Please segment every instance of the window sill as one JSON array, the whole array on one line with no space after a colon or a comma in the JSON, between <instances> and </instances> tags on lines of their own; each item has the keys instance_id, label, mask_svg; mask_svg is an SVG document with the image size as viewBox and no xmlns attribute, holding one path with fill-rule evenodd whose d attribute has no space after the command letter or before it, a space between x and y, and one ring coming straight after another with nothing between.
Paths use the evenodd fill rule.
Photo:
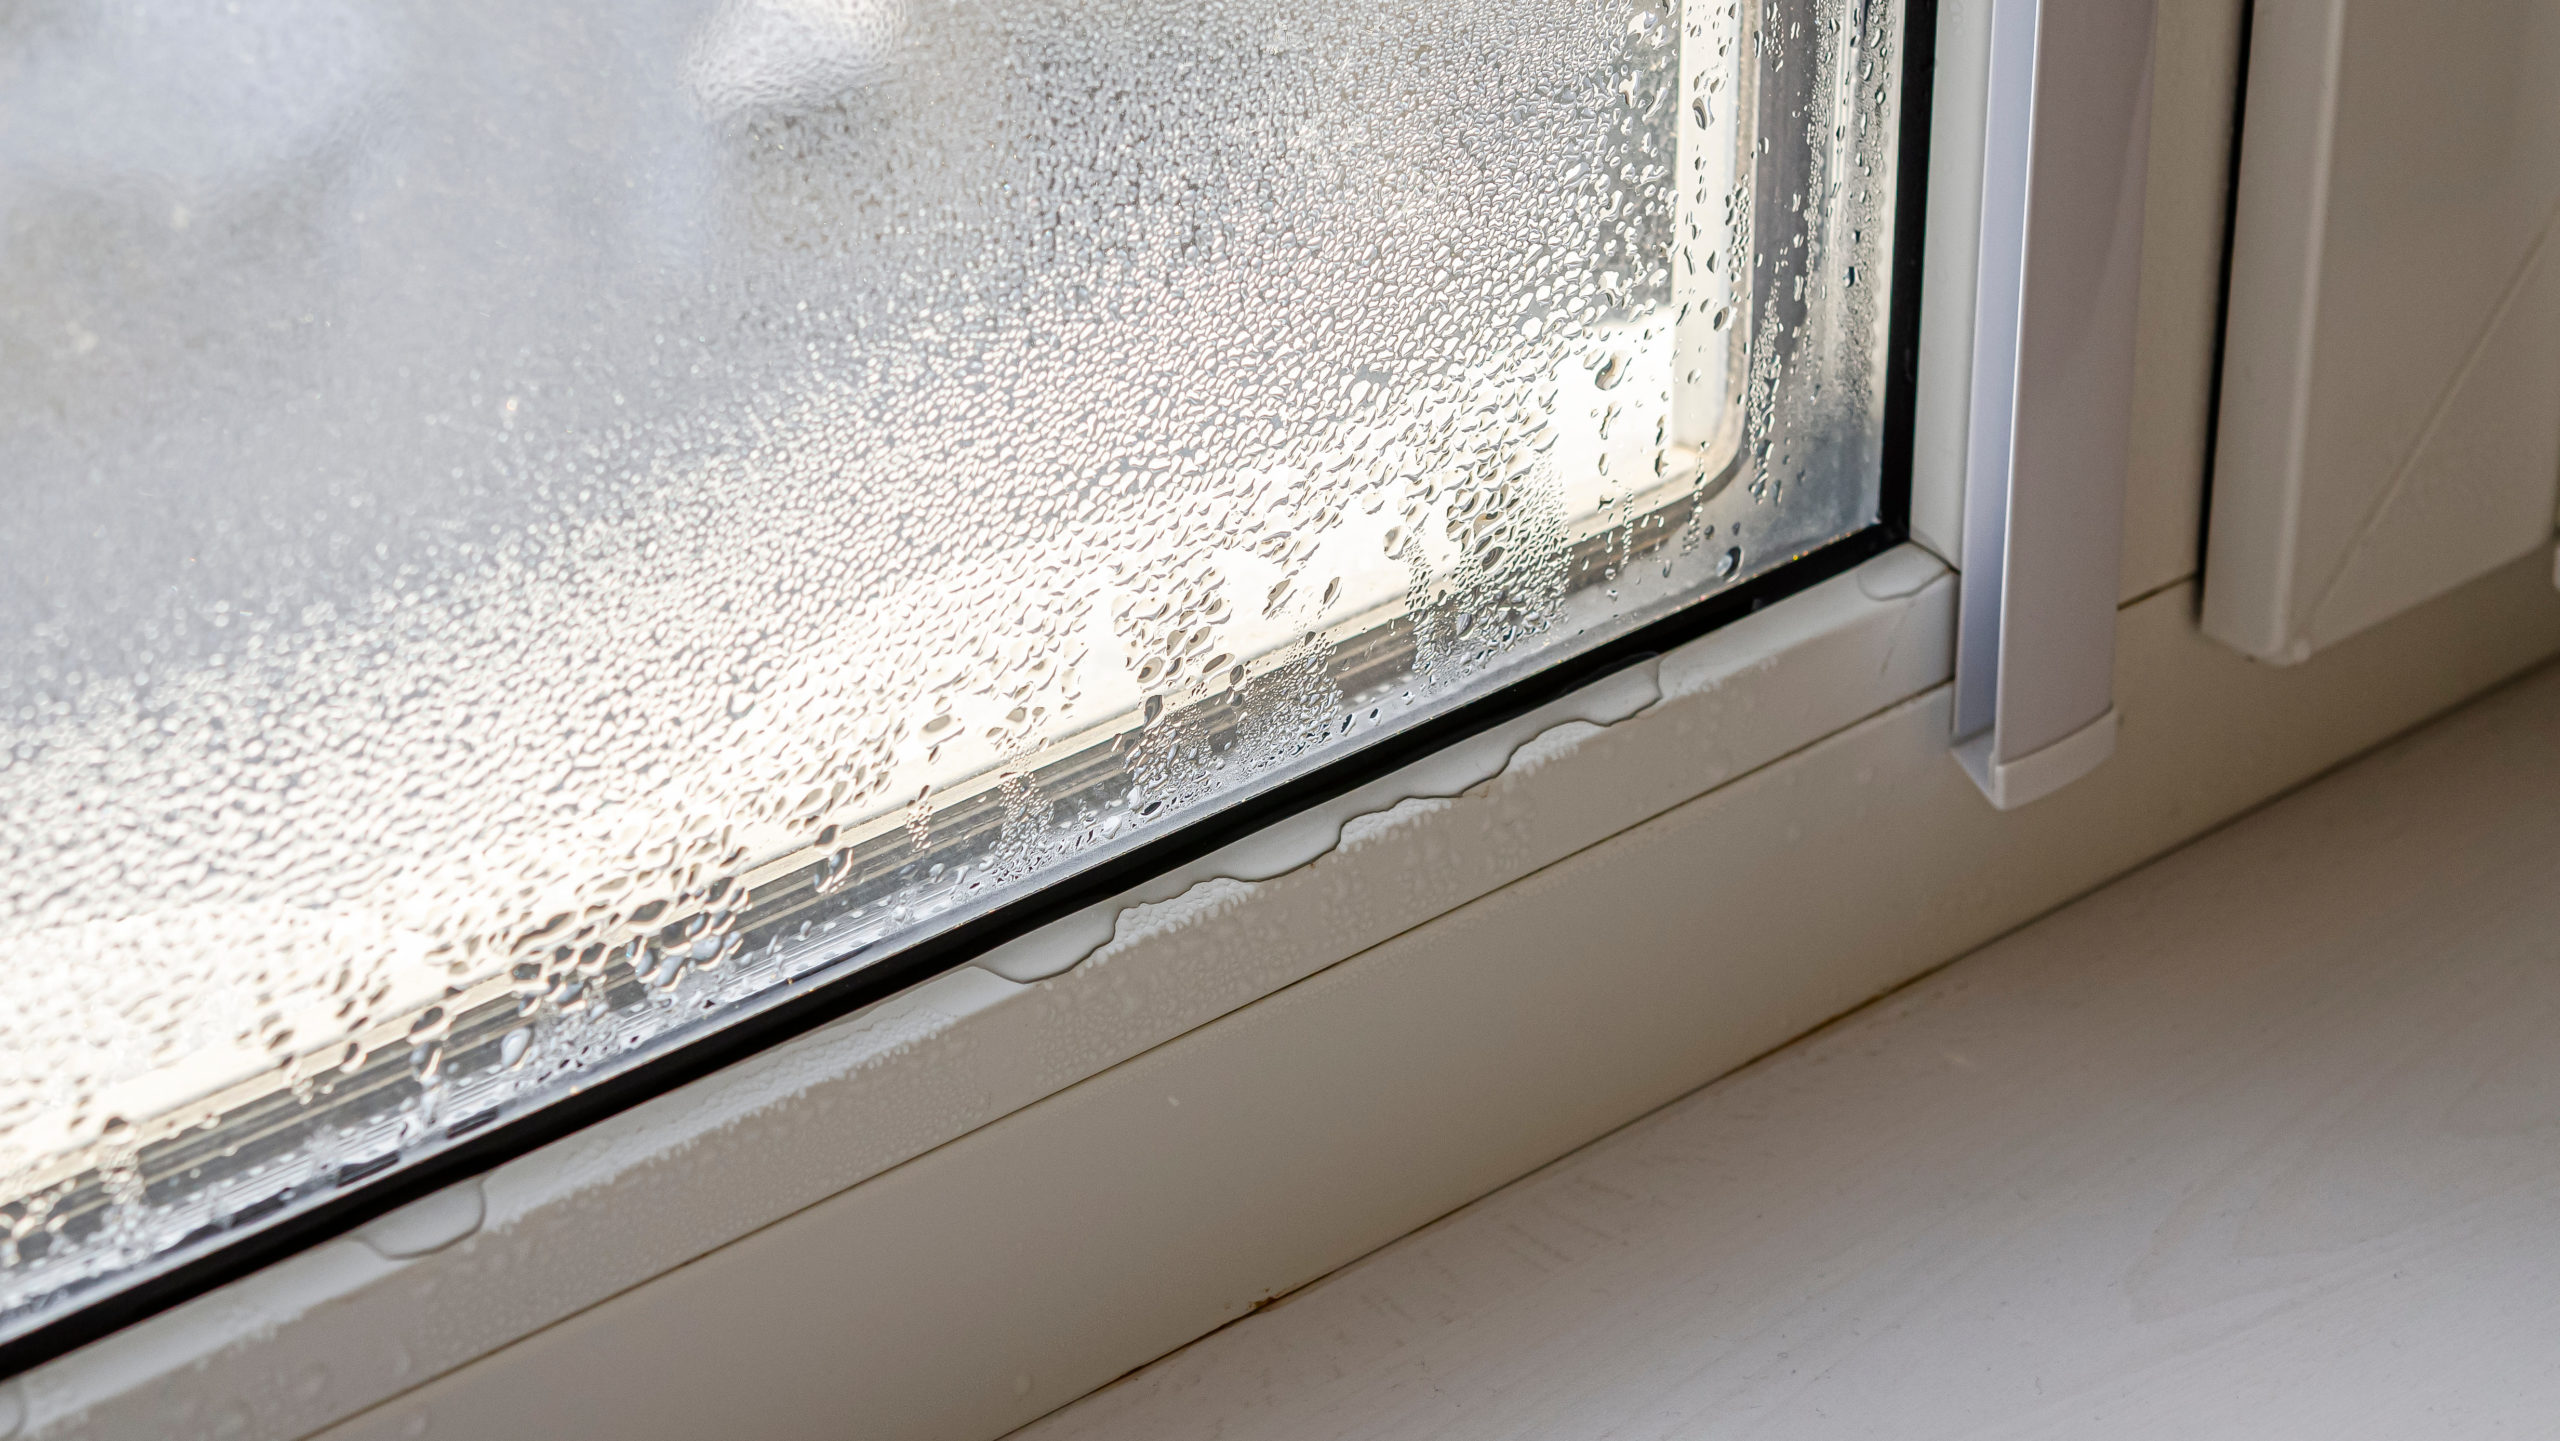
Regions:
<instances>
[{"instance_id":1,"label":"window sill","mask_svg":"<svg viewBox=\"0 0 2560 1441\"><path fill-rule=\"evenodd\" d=\"M2192 585L2167 587L2119 613L2120 752L2087 780L2020 812L1990 811L1947 751L1948 578L1935 562L1900 551L1660 659L1649 682L1660 698L1613 725L1530 717L1498 773L1454 799L1406 802L1347 829L1343 852L1260 883L1215 882L1127 917L1112 945L1058 977L1024 986L969 967L492 1172L476 1190L440 1198L110 1338L23 1378L21 1438L212 1433L357 1441L424 1436L699 1438L752 1416L758 1436L996 1436L1353 1259L2560 651L2560 603L2537 556L2291 670L2252 665L2196 632Z\"/></svg>"},{"instance_id":2,"label":"window sill","mask_svg":"<svg viewBox=\"0 0 2560 1441\"><path fill-rule=\"evenodd\" d=\"M2543 961L2560 926L2560 673L2546 668L1909 986L1038 1422L1015 1441L1442 1441L1462 1435L1889 1437L2507 1436L2543 1434L2560 1401L2546 1357L2556 1321L2548 1238L2560 1219L2560 1159L2547 1140L2560 1058L2546 1040L2560 973Z\"/></svg>"},{"instance_id":3,"label":"window sill","mask_svg":"<svg viewBox=\"0 0 2560 1441\"><path fill-rule=\"evenodd\" d=\"M1089 963L1030 986L967 968L490 1173L478 1191L315 1250L29 1374L20 1438L211 1433L356 1441L438 1435L695 1439L751 1419L759 1437L996 1436L1389 1241L2560 651L2560 603L2537 556L2288 671L2250 664L2195 631L2193 586L2167 587L2120 612L2121 750L2083 783L2016 813L1990 811L1946 750L1948 583L1936 563L1898 552L1661 659L1656 702L1619 723L1526 729L1501 772L1456 799L1407 803L1349 830L1345 853L1254 885L1223 881L1135 914Z\"/></svg>"},{"instance_id":4,"label":"window sill","mask_svg":"<svg viewBox=\"0 0 2560 1441\"><path fill-rule=\"evenodd\" d=\"M2291 671L2253 665L2196 632L2192 586L2170 587L2120 612L2121 749L2105 767L2048 800L2005 814L1990 809L1948 752L1948 687L1936 686L1573 854L329 1429L328 1441L446 1436L681 1441L747 1429L764 1441L844 1436L991 1439L1234 1319L2084 892L2560 649L2560 601L2539 562L2513 568ZM1370 851L1339 893L1319 886L1257 934L1250 905L1166 933L1251 956L1337 901L1398 884ZM1581 763L1584 788L1614 785L1610 756L1646 759L1644 720L1671 720L1668 705L1487 786L1478 803ZM1785 658L1761 672L1739 655L1720 689L1734 730L1772 721ZM1034 987L1060 1004L1046 1037L1117 1012L1121 993L1097 967L1089 991ZM599 1232L639 1219L620 1193L586 1219ZM1143 1011L1149 986L1133 967L1128 1006Z\"/></svg>"}]
</instances>

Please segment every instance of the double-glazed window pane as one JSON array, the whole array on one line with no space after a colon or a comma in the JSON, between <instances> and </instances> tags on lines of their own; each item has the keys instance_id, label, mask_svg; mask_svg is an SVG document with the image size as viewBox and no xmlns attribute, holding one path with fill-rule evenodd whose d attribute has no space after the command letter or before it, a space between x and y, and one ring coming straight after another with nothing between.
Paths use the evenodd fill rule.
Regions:
<instances>
[{"instance_id":1,"label":"double-glazed window pane","mask_svg":"<svg viewBox=\"0 0 2560 1441\"><path fill-rule=\"evenodd\" d=\"M1663 6L1647 1L662 0L632 4L36 3L0 16L0 855L7 869L0 1029L0 1338L42 1323L87 1290L168 1262L829 977L1875 521L1902 23L1887 3Z\"/></svg>"}]
</instances>

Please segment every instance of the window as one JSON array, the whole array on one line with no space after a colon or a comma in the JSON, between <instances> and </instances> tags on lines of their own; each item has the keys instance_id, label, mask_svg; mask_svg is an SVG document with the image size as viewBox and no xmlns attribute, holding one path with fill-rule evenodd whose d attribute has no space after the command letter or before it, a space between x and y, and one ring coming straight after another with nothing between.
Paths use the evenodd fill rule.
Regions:
<instances>
[{"instance_id":1,"label":"window","mask_svg":"<svg viewBox=\"0 0 2560 1441\"><path fill-rule=\"evenodd\" d=\"M1904 10L1893 3L1123 4L765 0L410 13L304 0L263 11L50 7L0 20L18 66L0 101L0 453L10 457L0 618L0 823L13 954L0 1016L0 1342L21 1365L214 1275L904 983L1517 704L1519 697L1872 553L1901 522L1888 359L1908 345Z\"/></svg>"}]
</instances>

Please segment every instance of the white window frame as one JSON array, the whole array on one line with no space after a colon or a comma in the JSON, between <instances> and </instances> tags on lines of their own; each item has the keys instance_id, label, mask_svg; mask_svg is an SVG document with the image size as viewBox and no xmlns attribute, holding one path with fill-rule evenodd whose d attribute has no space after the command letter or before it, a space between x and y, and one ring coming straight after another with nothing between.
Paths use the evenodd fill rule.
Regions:
<instances>
[{"instance_id":1,"label":"white window frame","mask_svg":"<svg viewBox=\"0 0 2560 1441\"><path fill-rule=\"evenodd\" d=\"M1911 544L1203 861L1196 886L1148 888L1109 906L1108 943L1057 975L993 955L640 1106L43 1366L0 1389L0 1436L407 1436L998 1435L1762 1053L2560 650L2560 609L2539 559L2508 568L2289 670L2257 667L2199 636L2192 617L2240 0L2164 0L2116 648L2117 755L2082 781L2024 810L1993 810L1951 755L1964 386L1924 384ZM1965 268L1964 125L1978 126L1989 5L1941 5L1927 295Z\"/></svg>"}]
</instances>

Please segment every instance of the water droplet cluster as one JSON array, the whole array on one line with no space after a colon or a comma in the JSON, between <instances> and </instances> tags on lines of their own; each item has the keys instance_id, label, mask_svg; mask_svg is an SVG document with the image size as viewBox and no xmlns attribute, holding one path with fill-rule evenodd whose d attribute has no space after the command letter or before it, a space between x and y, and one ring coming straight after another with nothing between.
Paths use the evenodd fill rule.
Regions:
<instances>
[{"instance_id":1,"label":"water droplet cluster","mask_svg":"<svg viewBox=\"0 0 2560 1441\"><path fill-rule=\"evenodd\" d=\"M1887 0L1361 0L666 0L616 5L48 5L0 16L13 74L0 106L0 940L0 1316L15 1330L63 1297L363 1178L1108 852L1209 805L1853 530L1874 518L1901 15Z\"/></svg>"}]
</instances>

